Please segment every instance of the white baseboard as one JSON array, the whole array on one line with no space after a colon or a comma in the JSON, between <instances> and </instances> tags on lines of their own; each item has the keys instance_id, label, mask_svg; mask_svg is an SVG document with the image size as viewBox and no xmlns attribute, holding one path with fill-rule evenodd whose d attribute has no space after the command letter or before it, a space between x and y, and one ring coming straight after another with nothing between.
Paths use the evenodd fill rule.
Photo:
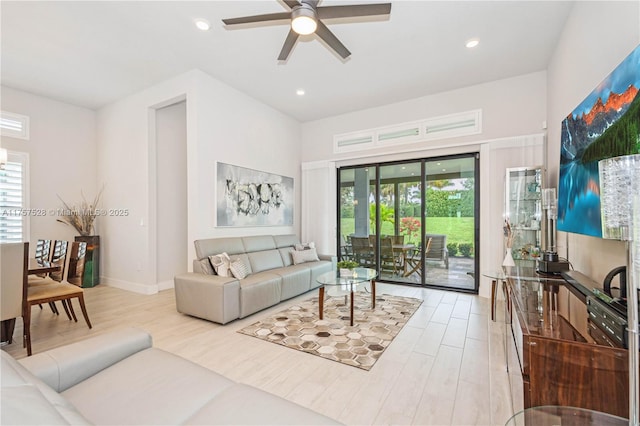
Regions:
<instances>
[{"instance_id":1,"label":"white baseboard","mask_svg":"<svg viewBox=\"0 0 640 426\"><path fill-rule=\"evenodd\" d=\"M104 285L113 287L137 293L149 295L158 293L159 289L157 284L151 285L121 280L102 276L100 278L100 285Z\"/></svg>"},{"instance_id":2,"label":"white baseboard","mask_svg":"<svg viewBox=\"0 0 640 426\"><path fill-rule=\"evenodd\" d=\"M168 290L169 289L173 289L174 287L174 280L172 279L170 280L168 280L157 283L158 291Z\"/></svg>"},{"instance_id":3,"label":"white baseboard","mask_svg":"<svg viewBox=\"0 0 640 426\"><path fill-rule=\"evenodd\" d=\"M174 288L174 280L168 280L150 285L122 280L101 276L100 285L105 285L137 293L150 295L152 294L156 294L160 291L166 290Z\"/></svg>"}]
</instances>

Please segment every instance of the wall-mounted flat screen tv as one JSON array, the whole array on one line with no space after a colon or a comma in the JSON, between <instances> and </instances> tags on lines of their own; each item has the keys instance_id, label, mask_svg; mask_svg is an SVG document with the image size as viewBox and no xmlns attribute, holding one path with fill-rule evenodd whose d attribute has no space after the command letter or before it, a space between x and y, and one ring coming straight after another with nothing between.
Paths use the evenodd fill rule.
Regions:
<instances>
[{"instance_id":1,"label":"wall-mounted flat screen tv","mask_svg":"<svg viewBox=\"0 0 640 426\"><path fill-rule=\"evenodd\" d=\"M582 234L598 237L602 237L600 210L598 163L601 159L640 153L640 97L638 93L640 86L640 45L631 54L622 61L562 122L560 163L558 193L558 209L557 230Z\"/></svg>"}]
</instances>

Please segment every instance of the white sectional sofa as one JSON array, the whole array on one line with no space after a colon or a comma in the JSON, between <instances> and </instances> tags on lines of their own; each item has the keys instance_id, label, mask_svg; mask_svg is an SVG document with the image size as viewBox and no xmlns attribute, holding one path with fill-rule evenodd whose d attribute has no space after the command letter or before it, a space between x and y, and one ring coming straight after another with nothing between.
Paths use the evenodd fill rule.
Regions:
<instances>
[{"instance_id":1,"label":"white sectional sofa","mask_svg":"<svg viewBox=\"0 0 640 426\"><path fill-rule=\"evenodd\" d=\"M198 424L215 425L249 424L272 425L335 424L334 420L301 406L253 387L237 383L183 358L153 347L151 336L143 331L131 328L109 333L48 351L17 361L2 350L1 359L0 425L47 425L70 424L130 425Z\"/></svg>"},{"instance_id":2,"label":"white sectional sofa","mask_svg":"<svg viewBox=\"0 0 640 426\"><path fill-rule=\"evenodd\" d=\"M296 235L268 235L262 236L233 237L195 240L196 258L194 262L194 272L174 277L177 310L182 313L223 324L246 316L318 287L317 277L321 274L332 270L332 256L317 255L319 260L295 263L291 253L301 242ZM209 257L226 252L231 258L241 258L249 272L247 277L240 279L216 275L206 272Z\"/></svg>"}]
</instances>

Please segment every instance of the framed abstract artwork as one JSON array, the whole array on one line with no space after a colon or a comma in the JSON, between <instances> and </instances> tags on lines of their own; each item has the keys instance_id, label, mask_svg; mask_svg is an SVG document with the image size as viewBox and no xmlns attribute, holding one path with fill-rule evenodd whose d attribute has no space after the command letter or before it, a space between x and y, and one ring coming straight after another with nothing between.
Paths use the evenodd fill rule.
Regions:
<instances>
[{"instance_id":1,"label":"framed abstract artwork","mask_svg":"<svg viewBox=\"0 0 640 426\"><path fill-rule=\"evenodd\" d=\"M294 182L293 178L219 162L217 162L217 183L216 218L218 227L282 226L292 226L294 211Z\"/></svg>"}]
</instances>

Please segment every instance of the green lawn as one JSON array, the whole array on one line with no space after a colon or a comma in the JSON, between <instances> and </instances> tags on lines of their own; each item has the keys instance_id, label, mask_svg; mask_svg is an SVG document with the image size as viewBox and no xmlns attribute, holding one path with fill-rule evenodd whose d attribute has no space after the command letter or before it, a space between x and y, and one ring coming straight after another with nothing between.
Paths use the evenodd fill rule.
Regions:
<instances>
[{"instance_id":1,"label":"green lawn","mask_svg":"<svg viewBox=\"0 0 640 426\"><path fill-rule=\"evenodd\" d=\"M429 217L426 221L426 233L443 234L447 235L447 242L464 243L469 243L473 244L474 240L473 236L474 232L474 219L470 217ZM341 220L341 231L342 235L348 235L354 232L355 227L353 218L345 218ZM382 235L394 235L394 225L388 222L383 222L382 227ZM419 240L419 235L414 238Z\"/></svg>"}]
</instances>

